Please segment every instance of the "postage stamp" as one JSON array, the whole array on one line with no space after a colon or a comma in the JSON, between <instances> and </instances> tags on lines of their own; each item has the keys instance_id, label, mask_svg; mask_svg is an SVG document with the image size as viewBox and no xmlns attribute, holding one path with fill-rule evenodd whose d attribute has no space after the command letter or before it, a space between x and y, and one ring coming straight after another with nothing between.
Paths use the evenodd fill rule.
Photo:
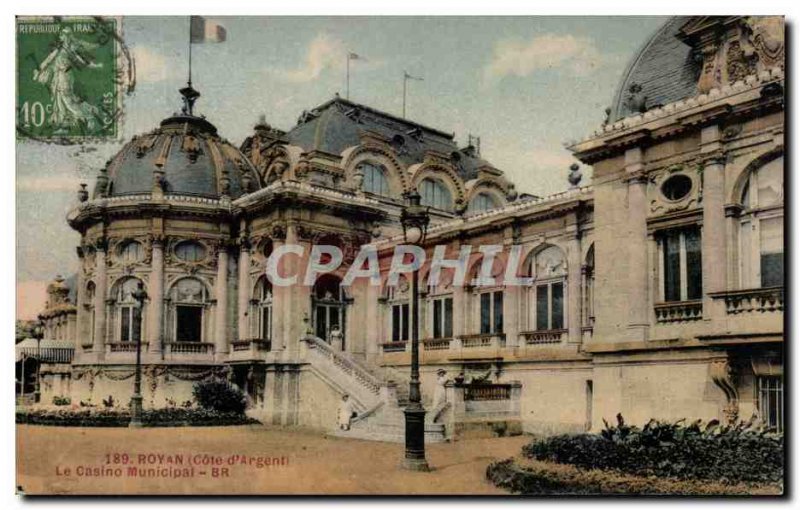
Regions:
<instances>
[{"instance_id":1,"label":"postage stamp","mask_svg":"<svg viewBox=\"0 0 800 510\"><path fill-rule=\"evenodd\" d=\"M120 113L121 71L119 44L120 19L91 17L17 18L17 133L19 137L59 143L72 143L116 138L118 132Z\"/></svg>"}]
</instances>

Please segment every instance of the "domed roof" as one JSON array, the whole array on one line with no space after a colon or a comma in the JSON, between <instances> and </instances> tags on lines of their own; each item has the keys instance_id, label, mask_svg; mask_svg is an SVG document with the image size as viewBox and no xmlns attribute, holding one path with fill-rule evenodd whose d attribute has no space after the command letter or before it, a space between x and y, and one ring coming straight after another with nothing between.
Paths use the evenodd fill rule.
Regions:
<instances>
[{"instance_id":1,"label":"domed roof","mask_svg":"<svg viewBox=\"0 0 800 510\"><path fill-rule=\"evenodd\" d=\"M259 179L255 170L245 156L233 145L218 136L216 127L204 118L192 115L192 106L199 94L189 86L181 90L186 104L181 112L163 120L158 128L149 133L133 137L111 161L106 170L108 181L106 189L108 196L151 193L155 181L154 172L163 171L162 186L164 193L201 196L215 198L226 195L234 199L259 188ZM96 187L94 195L99 195Z\"/></svg>"},{"instance_id":2,"label":"domed roof","mask_svg":"<svg viewBox=\"0 0 800 510\"><path fill-rule=\"evenodd\" d=\"M645 99L643 109L648 109L696 95L700 64L694 59L693 48L680 39L680 29L689 21L691 17L672 17L659 30L655 32L633 58L622 78L615 95L609 118L612 122L642 111L629 101L631 86L636 85L642 88L639 94Z\"/></svg>"}]
</instances>

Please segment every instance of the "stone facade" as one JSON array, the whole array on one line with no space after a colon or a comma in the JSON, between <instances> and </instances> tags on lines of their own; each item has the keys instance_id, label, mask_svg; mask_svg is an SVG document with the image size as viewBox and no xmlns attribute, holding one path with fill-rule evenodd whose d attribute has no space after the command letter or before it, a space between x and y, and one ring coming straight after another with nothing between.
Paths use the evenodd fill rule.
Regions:
<instances>
[{"instance_id":1,"label":"stone facade","mask_svg":"<svg viewBox=\"0 0 800 510\"><path fill-rule=\"evenodd\" d=\"M73 400L129 399L137 335L143 340L145 407L190 400L193 381L222 374L248 391L252 412L271 424L333 430L340 394L349 393L358 412L352 434L396 441L397 411L404 403L410 359L408 283L371 285L364 278L347 287L339 284L361 245L372 244L387 268L394 247L402 242L399 220L405 192L418 188L433 217L424 245L430 257L438 244L454 259L464 245L474 246L467 275L474 278L482 264L477 245L500 245L502 262L517 253L517 275L535 278L530 287L454 285L423 286L420 311L423 398L430 407L439 368L451 379L480 380L488 385L450 385L448 408L429 409L426 433L432 441L482 423L545 433L596 429L620 412L629 420L749 417L754 411L772 425L782 427L783 265L783 85L782 32L771 18L700 18L670 23L677 41L712 63L698 69L696 93L667 104L642 104L639 113L611 120L590 138L570 146L577 159L594 167L592 186L580 187L574 171L571 190L544 198L518 194L502 172L481 158L477 146L457 147L451 135L339 98L303 114L292 131L279 131L262 121L239 149L224 142L211 124L188 111L165 120L157 131L135 138L100 172L93 196L69 213L69 224L81 233L81 267L76 284L75 352L68 384ZM305 247L304 257L284 256L278 272L302 277L312 245L335 245L344 252L344 266L309 286L273 287L264 275L268 255L287 244ZM140 311L130 293L140 281L149 297ZM343 334L342 346L328 344L335 328ZM642 95L659 88L651 81L635 89ZM64 389L60 382L42 401Z\"/></svg>"}]
</instances>

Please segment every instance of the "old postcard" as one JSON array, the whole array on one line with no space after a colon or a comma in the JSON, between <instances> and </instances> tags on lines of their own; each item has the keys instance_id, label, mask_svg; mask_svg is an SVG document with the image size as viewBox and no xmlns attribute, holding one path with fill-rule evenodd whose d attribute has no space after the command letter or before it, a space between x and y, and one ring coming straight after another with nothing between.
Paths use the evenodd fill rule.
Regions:
<instances>
[{"instance_id":1,"label":"old postcard","mask_svg":"<svg viewBox=\"0 0 800 510\"><path fill-rule=\"evenodd\" d=\"M784 486L784 171L785 45L783 16L555 17L43 16L16 17L16 484L18 495L589 495L778 496Z\"/></svg>"}]
</instances>

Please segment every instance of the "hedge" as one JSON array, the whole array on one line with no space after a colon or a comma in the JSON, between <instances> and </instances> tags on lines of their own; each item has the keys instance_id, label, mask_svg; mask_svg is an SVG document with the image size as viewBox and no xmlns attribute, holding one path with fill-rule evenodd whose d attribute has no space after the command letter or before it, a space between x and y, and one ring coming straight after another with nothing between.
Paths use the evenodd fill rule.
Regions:
<instances>
[{"instance_id":1,"label":"hedge","mask_svg":"<svg viewBox=\"0 0 800 510\"><path fill-rule=\"evenodd\" d=\"M781 484L737 484L733 485L703 480L678 480L673 478L645 477L600 470L586 470L567 465L538 461L523 458L506 460L493 463L487 467L486 476L490 482L513 493L525 495L563 495L567 496L584 495L662 495L707 496L745 495L750 496L779 496L783 491Z\"/></svg>"},{"instance_id":2,"label":"hedge","mask_svg":"<svg viewBox=\"0 0 800 510\"><path fill-rule=\"evenodd\" d=\"M722 426L715 420L703 426L699 420L687 426L681 422L667 423L651 420L642 428L627 425L619 414L617 426L609 425L599 434L560 435L536 441L523 447L523 455L529 458L573 465L581 468L613 470L629 474L687 479L714 480L731 484L742 482L777 483L783 480L784 441L783 437L755 427L750 423L741 422L731 426Z\"/></svg>"},{"instance_id":3,"label":"hedge","mask_svg":"<svg viewBox=\"0 0 800 510\"><path fill-rule=\"evenodd\" d=\"M100 427L127 427L130 421L130 411L126 409L81 409L77 410L63 409L52 410L38 409L18 410L16 414L16 423L24 424L61 426ZM240 425L261 423L254 419L238 413L222 413L204 409L168 408L143 410L142 415L143 427L204 426L221 426Z\"/></svg>"}]
</instances>

